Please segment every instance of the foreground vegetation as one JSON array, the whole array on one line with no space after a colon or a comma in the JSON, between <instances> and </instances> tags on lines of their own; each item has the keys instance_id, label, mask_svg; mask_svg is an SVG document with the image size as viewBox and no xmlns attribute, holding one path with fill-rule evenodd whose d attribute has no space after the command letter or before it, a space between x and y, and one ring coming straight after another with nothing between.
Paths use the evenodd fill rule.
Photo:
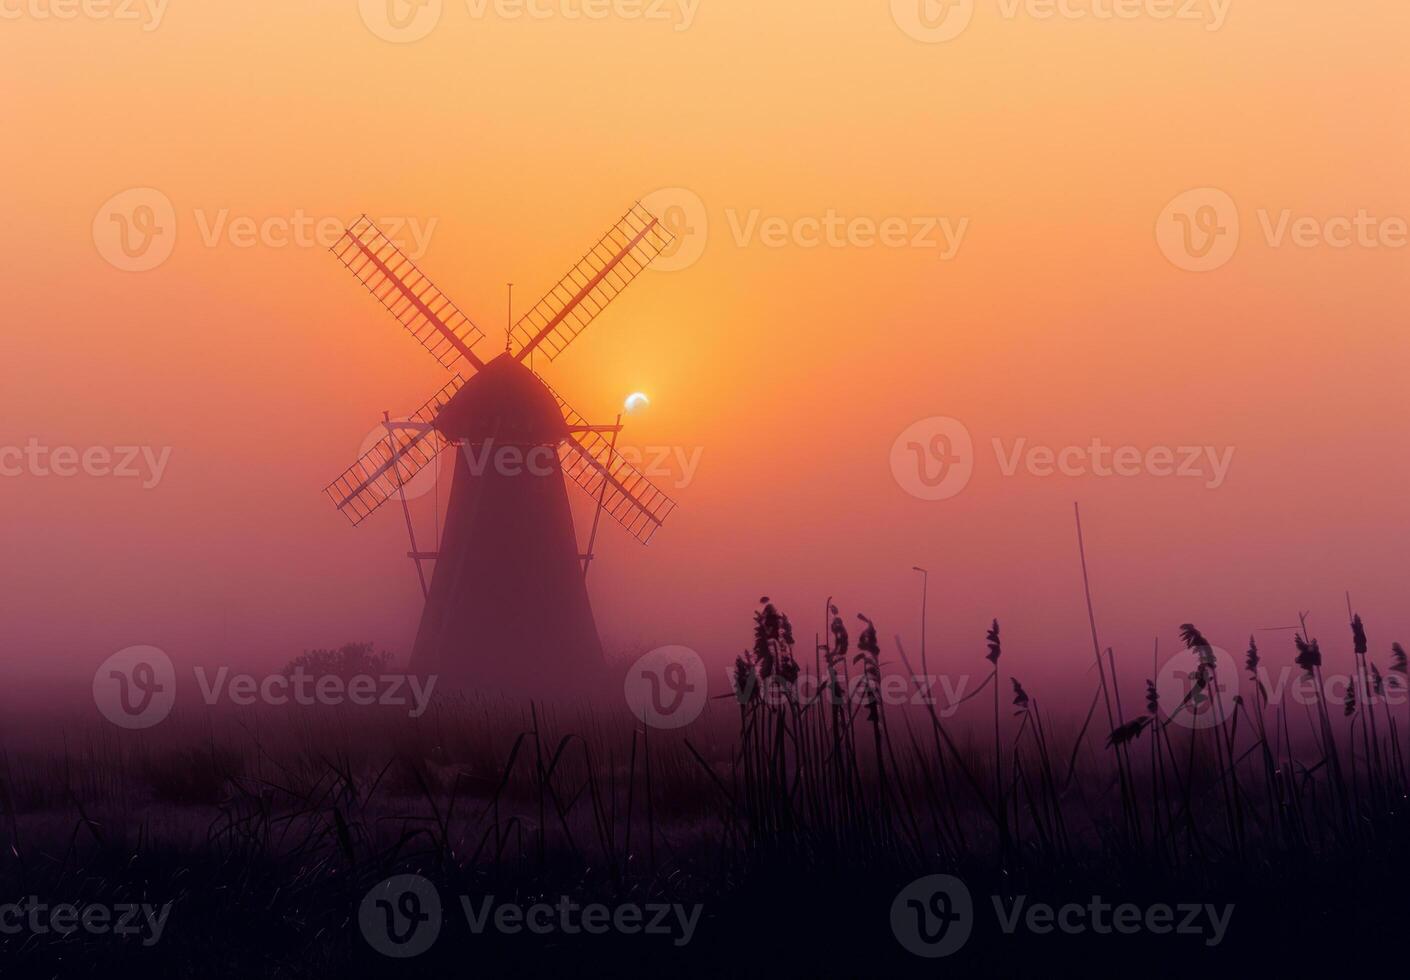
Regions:
<instances>
[{"instance_id":1,"label":"foreground vegetation","mask_svg":"<svg viewBox=\"0 0 1410 980\"><path fill-rule=\"evenodd\" d=\"M887 693L930 687L898 637L885 652L875 624L860 616L855 640L834 607L826 644L800 652L789 619L765 600L754 616L753 644L700 722L677 731L655 730L601 705L504 704L478 697L442 698L419 720L369 709L298 709L178 715L148 733L84 724L39 740L10 737L0 767L0 884L4 894L78 903L173 902L170 927L155 947L80 935L0 934L0 959L7 975L348 976L579 973L906 974L934 975L936 963L907 955L892 938L887 912L898 889L924 873L958 874L976 896L1040 895L1057 904L1102 895L1134 901L1233 901L1238 912L1220 949L1173 937L1005 935L986 926L946 967L962 975L1222 972L1250 954L1265 964L1339 962L1392 939L1406 908L1407 753L1406 656L1397 644L1383 672L1370 653L1359 616L1352 619L1345 698L1328 701L1321 644L1301 629L1283 654L1310 696L1296 700L1268 683L1270 655L1251 642L1237 677L1195 625L1181 627L1186 682L1173 700L1153 679L1138 710L1122 706L1113 653L1093 648L1096 686L1085 714L1058 720L1006 668L1000 623L994 621L973 654L987 679L958 706ZM379 957L358 935L357 906L379 880L410 871L434 880L443 895L703 903L701 933L684 949L646 937L473 936L451 925L433 950L406 965Z\"/></svg>"}]
</instances>

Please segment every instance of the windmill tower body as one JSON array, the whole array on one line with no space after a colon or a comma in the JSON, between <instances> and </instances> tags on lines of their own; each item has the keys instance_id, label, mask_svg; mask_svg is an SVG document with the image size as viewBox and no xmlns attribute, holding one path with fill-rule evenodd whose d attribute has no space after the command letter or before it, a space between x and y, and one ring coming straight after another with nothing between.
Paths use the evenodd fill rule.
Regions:
<instances>
[{"instance_id":1,"label":"windmill tower body","mask_svg":"<svg viewBox=\"0 0 1410 980\"><path fill-rule=\"evenodd\" d=\"M602 676L603 653L584 582L591 556L580 554L565 485L571 481L596 504L598 518L605 512L645 545L676 505L614 449L619 426L594 426L577 413L525 363L536 352L553 361L672 240L656 218L637 204L512 328L505 353L486 364L473 349L485 334L364 216L331 249L356 277L444 367L470 370L468 382L458 375L406 422L386 422L387 436L325 490L341 512L358 525L391 499L400 498L427 602L411 656L412 671L438 677L438 689L516 694L579 693ZM433 554L418 551L404 486L444 453L454 472L440 546ZM428 584L422 562L436 563Z\"/></svg>"},{"instance_id":2,"label":"windmill tower body","mask_svg":"<svg viewBox=\"0 0 1410 980\"><path fill-rule=\"evenodd\" d=\"M553 395L529 369L507 354L489 363L442 408L435 427L454 448L454 476L434 573L410 665L414 673L434 675L451 688L523 694L570 682L577 686L592 684L602 673L603 654L588 597L558 447L570 435Z\"/></svg>"}]
</instances>

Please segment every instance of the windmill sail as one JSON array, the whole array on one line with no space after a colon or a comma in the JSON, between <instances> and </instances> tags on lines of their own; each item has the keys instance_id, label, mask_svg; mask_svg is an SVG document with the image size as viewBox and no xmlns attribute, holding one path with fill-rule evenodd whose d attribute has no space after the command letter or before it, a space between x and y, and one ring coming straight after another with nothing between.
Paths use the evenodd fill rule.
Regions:
<instances>
[{"instance_id":1,"label":"windmill sail","mask_svg":"<svg viewBox=\"0 0 1410 980\"><path fill-rule=\"evenodd\" d=\"M324 491L354 526L406 491L408 481L438 475L432 464L453 458L467 465L453 465L434 552L418 547L411 512L406 512L407 529L426 601L408 667L413 674L436 676L445 688L542 697L546 678L575 697L601 683L607 672L586 583L586 561L576 532L568 481L576 483L599 508L593 519L593 541L602 509L645 544L676 504L618 452L607 438L617 427L593 428L525 363L535 349L555 358L673 240L657 219L638 205L631 210L511 332L504 352L482 362L471 350L483 333L365 217L352 224L332 251L419 342L448 369L463 359L474 369L457 375L407 422L388 422L359 461ZM538 459L545 447L556 455L545 468ZM435 560L429 583L420 563Z\"/></svg>"},{"instance_id":2,"label":"windmill sail","mask_svg":"<svg viewBox=\"0 0 1410 980\"><path fill-rule=\"evenodd\" d=\"M433 425L441 409L464 384L464 379L458 374L405 424L394 424L392 430L337 480L326 488L325 492L341 512L355 525L360 524L436 458L448 443Z\"/></svg>"},{"instance_id":3,"label":"windmill sail","mask_svg":"<svg viewBox=\"0 0 1410 980\"><path fill-rule=\"evenodd\" d=\"M516 356L522 361L533 351L541 351L552 361L675 239L655 217L638 203L613 227L535 307L512 328L511 335L522 347Z\"/></svg>"},{"instance_id":4,"label":"windmill sail","mask_svg":"<svg viewBox=\"0 0 1410 980\"><path fill-rule=\"evenodd\" d=\"M564 474L595 500L600 499L604 510L643 544L648 544L656 531L676 507L675 502L613 448L602 432L593 431L586 421L555 391L545 382L545 386L554 396L572 433L559 448L560 463Z\"/></svg>"},{"instance_id":5,"label":"windmill sail","mask_svg":"<svg viewBox=\"0 0 1410 980\"><path fill-rule=\"evenodd\" d=\"M462 356L478 369L484 364L471 350L484 336L483 332L364 215L347 230L331 250L362 283L443 366L451 369Z\"/></svg>"}]
</instances>

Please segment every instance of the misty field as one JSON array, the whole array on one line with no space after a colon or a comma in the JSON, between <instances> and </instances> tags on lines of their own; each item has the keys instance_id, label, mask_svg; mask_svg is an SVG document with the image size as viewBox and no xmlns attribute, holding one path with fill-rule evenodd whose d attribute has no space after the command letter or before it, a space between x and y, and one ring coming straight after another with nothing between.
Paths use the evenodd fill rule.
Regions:
<instances>
[{"instance_id":1,"label":"misty field","mask_svg":"<svg viewBox=\"0 0 1410 980\"><path fill-rule=\"evenodd\" d=\"M1230 668L1193 624L1182 628L1188 683L1176 704L1150 683L1144 704L1121 704L1112 653L1093 652L1091 702L1060 718L1008 671L999 623L978 634L970 665L988 678L958 706L887 697L922 676L915 652L882 641L871 622L834 611L827 644L803 652L785 615L766 603L755 614L752 647L736 662L734 691L717 689L700 721L671 731L630 719L623 704L509 704L487 696L440 696L421 718L380 709L314 708L184 711L148 732L119 731L89 713L8 716L0 772L3 902L30 896L82 906L171 905L159 940L0 928L0 959L6 976L252 976L776 975L1188 975L1190 970L1338 966L1393 949L1405 913L1408 835L1406 661L1398 645L1378 664L1357 617L1335 656L1302 631ZM469 929L458 899L699 906L699 924L690 936L556 934L550 937ZM1034 902L1088 905L1094 900L1231 908L1219 935L1004 930L1004 910ZM964 880L979 907L969 944L948 960L915 957L898 943L891 912L899 892L918 877L944 873ZM393 960L372 949L359 926L359 907L380 881L412 873L433 882L447 905L446 925L433 947L415 959ZM1313 695L1295 700L1269 691L1264 669L1283 660ZM1354 680L1340 702L1327 699L1321 675L1336 668Z\"/></svg>"}]
</instances>

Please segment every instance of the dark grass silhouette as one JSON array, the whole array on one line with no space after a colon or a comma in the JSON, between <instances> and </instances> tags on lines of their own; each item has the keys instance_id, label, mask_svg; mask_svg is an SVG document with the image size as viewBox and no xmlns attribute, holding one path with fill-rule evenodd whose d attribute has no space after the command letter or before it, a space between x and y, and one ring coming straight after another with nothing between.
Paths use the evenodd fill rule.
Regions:
<instances>
[{"instance_id":1,"label":"dark grass silhouette","mask_svg":"<svg viewBox=\"0 0 1410 980\"><path fill-rule=\"evenodd\" d=\"M5 976L256 976L625 975L935 975L936 963L907 955L891 936L887 909L899 888L925 873L959 874L982 906L974 939L944 966L958 975L1175 975L1232 973L1247 955L1307 970L1392 935L1407 910L1407 717L1387 701L1407 684L1406 657L1397 644L1382 674L1356 616L1346 665L1359 681L1339 712L1319 695L1306 707L1274 700L1259 671L1275 656L1250 642L1243 677L1224 677L1212 643L1191 623L1180 629L1193 668L1188 693L1169 705L1150 681L1143 712L1128 718L1117 695L1115 655L1108 650L1089 712L1067 728L1019 678L998 671L1023 655L1002 647L997 620L974 646L974 666L988 678L959 705L925 703L901 640L886 650L875 623L861 615L855 645L842 613L828 602L827 637L806 665L788 617L766 600L755 614L753 643L702 720L679 732L651 730L606 710L444 697L418 721L363 708L179 716L146 734L70 727L54 748L9 748L0 762L0 886L6 896L43 896L48 902L175 902L165 937L152 949L106 937L0 933ZM703 902L701 930L685 949L657 937L470 935L456 907L456 895L523 901L569 894L576 902ZM1210 950L1199 937L1002 934L988 896L1041 900L1236 903L1226 943ZM357 907L373 884L405 872L435 881L449 907L445 931L433 950L406 965L382 958L358 934ZM1303 627L1283 657L1317 680L1327 656ZM1110 728L1095 721L1104 696L1113 708ZM969 702L992 685L992 707ZM1179 722L1202 711L1204 728Z\"/></svg>"}]
</instances>

